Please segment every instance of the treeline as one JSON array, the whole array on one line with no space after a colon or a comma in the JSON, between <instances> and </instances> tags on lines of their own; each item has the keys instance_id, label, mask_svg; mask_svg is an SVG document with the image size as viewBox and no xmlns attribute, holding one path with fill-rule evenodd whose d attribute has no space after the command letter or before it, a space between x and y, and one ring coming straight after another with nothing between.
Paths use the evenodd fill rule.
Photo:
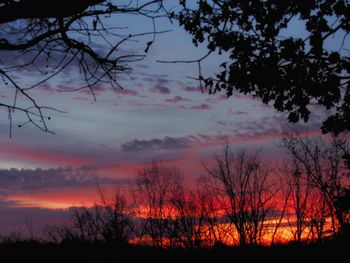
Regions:
<instances>
[{"instance_id":1,"label":"treeline","mask_svg":"<svg viewBox=\"0 0 350 263\"><path fill-rule=\"evenodd\" d=\"M259 151L248 153L245 149L233 152L227 145L221 153L204 165L204 173L198 178L196 186L189 189L184 182L184 176L180 169L166 162L156 161L147 164L139 171L133 184L129 186L126 192L116 192L112 198L101 191L101 202L93 207L76 207L71 209L71 217L69 223L47 229L46 234L53 241L58 243L67 242L109 243L121 246L128 244L146 245L158 248L177 248L196 249L212 247L219 244L245 246L250 245L271 245L285 241L304 242L320 242L328 238L343 238L349 235L350 211L349 168L349 145L346 137L308 138L289 135L282 138L281 145L288 152L288 157L282 164L264 160Z\"/></svg>"}]
</instances>

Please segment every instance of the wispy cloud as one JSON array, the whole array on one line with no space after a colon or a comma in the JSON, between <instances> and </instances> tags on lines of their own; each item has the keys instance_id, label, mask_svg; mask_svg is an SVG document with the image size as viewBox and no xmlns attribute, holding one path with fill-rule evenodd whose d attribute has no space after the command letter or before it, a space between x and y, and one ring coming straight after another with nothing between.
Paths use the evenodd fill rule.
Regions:
<instances>
[{"instance_id":1,"label":"wispy cloud","mask_svg":"<svg viewBox=\"0 0 350 263\"><path fill-rule=\"evenodd\" d=\"M197 110L209 110L210 108L211 107L207 104L201 103L203 104L193 106L190 108Z\"/></svg>"},{"instance_id":2,"label":"wispy cloud","mask_svg":"<svg viewBox=\"0 0 350 263\"><path fill-rule=\"evenodd\" d=\"M162 86L156 86L149 89L149 91L153 93L156 93L166 95L171 94L171 92L169 88Z\"/></svg>"},{"instance_id":3,"label":"wispy cloud","mask_svg":"<svg viewBox=\"0 0 350 263\"><path fill-rule=\"evenodd\" d=\"M180 96L175 96L174 98L170 99L166 99L165 102L173 103L184 102L189 102L192 100L185 98L184 98Z\"/></svg>"},{"instance_id":4,"label":"wispy cloud","mask_svg":"<svg viewBox=\"0 0 350 263\"><path fill-rule=\"evenodd\" d=\"M230 109L229 108L228 115L233 116L237 116L248 115L248 113L243 111L239 111L239 110L236 111L232 109Z\"/></svg>"},{"instance_id":5,"label":"wispy cloud","mask_svg":"<svg viewBox=\"0 0 350 263\"><path fill-rule=\"evenodd\" d=\"M225 121L218 120L217 122L216 120L216 123L222 126L226 126L230 124L229 123Z\"/></svg>"},{"instance_id":6,"label":"wispy cloud","mask_svg":"<svg viewBox=\"0 0 350 263\"><path fill-rule=\"evenodd\" d=\"M121 89L117 88L119 89L115 89L115 92L118 94L132 96L139 96L139 95L138 91L130 89Z\"/></svg>"},{"instance_id":7,"label":"wispy cloud","mask_svg":"<svg viewBox=\"0 0 350 263\"><path fill-rule=\"evenodd\" d=\"M180 89L186 92L193 93L207 93L208 89L206 88L203 89L203 91L200 87L186 86L188 87L184 87Z\"/></svg>"},{"instance_id":8,"label":"wispy cloud","mask_svg":"<svg viewBox=\"0 0 350 263\"><path fill-rule=\"evenodd\" d=\"M129 182L130 180L123 178L122 179L118 178L105 177L94 175L93 167L81 167L77 168L67 167L66 168L36 169L0 169L0 192L5 193L9 191L24 190L31 190L51 187L56 188L72 186L75 187L81 187L89 185L106 184L124 184Z\"/></svg>"},{"instance_id":9,"label":"wispy cloud","mask_svg":"<svg viewBox=\"0 0 350 263\"><path fill-rule=\"evenodd\" d=\"M0 146L2 150L0 156L4 156L4 158L15 160L40 161L38 162L45 163L54 165L58 165L79 166L89 164L94 162L95 158L88 153L77 155L77 153L69 152L61 152L56 149L48 150L50 149L37 148L33 145L27 144L19 145L14 142L0 141Z\"/></svg>"},{"instance_id":10,"label":"wispy cloud","mask_svg":"<svg viewBox=\"0 0 350 263\"><path fill-rule=\"evenodd\" d=\"M186 148L193 144L193 140L189 137L165 137L161 139L157 138L156 138L148 140L140 140L138 139L126 142L121 145L121 150L127 152L135 152L146 151L164 149L181 149Z\"/></svg>"}]
</instances>

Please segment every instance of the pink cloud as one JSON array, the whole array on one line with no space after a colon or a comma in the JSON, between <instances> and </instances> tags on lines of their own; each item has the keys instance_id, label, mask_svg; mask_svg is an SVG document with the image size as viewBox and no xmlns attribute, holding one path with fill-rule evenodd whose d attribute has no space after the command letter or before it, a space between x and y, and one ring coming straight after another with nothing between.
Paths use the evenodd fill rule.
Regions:
<instances>
[{"instance_id":1,"label":"pink cloud","mask_svg":"<svg viewBox=\"0 0 350 263\"><path fill-rule=\"evenodd\" d=\"M228 122L224 121L219 121L221 120L215 122L218 124L224 126L228 125Z\"/></svg>"},{"instance_id":2,"label":"pink cloud","mask_svg":"<svg viewBox=\"0 0 350 263\"><path fill-rule=\"evenodd\" d=\"M81 157L75 155L57 152L53 152L40 149L35 149L28 146L20 145L16 145L10 142L10 143L2 141L0 144L3 153L7 154L2 154L5 158L9 158L16 161L21 160L31 161L35 161L51 165L66 165L73 166L77 167L78 166L90 164L95 162L94 158L85 156Z\"/></svg>"},{"instance_id":3,"label":"pink cloud","mask_svg":"<svg viewBox=\"0 0 350 263\"><path fill-rule=\"evenodd\" d=\"M191 93L207 93L208 91L208 89L207 88L203 88L203 90L199 87L193 87L190 86L182 88L183 91Z\"/></svg>"},{"instance_id":4,"label":"pink cloud","mask_svg":"<svg viewBox=\"0 0 350 263\"><path fill-rule=\"evenodd\" d=\"M180 96L177 96L171 99L166 99L165 102L174 103L189 101L191 101L191 100L184 98Z\"/></svg>"},{"instance_id":5,"label":"pink cloud","mask_svg":"<svg viewBox=\"0 0 350 263\"><path fill-rule=\"evenodd\" d=\"M200 110L209 110L210 108L211 107L207 104L206 104L203 103L203 104L190 107L193 109Z\"/></svg>"},{"instance_id":6,"label":"pink cloud","mask_svg":"<svg viewBox=\"0 0 350 263\"><path fill-rule=\"evenodd\" d=\"M38 90L47 92L52 93L56 90L48 84L44 83L45 84L42 84L36 88Z\"/></svg>"},{"instance_id":7,"label":"pink cloud","mask_svg":"<svg viewBox=\"0 0 350 263\"><path fill-rule=\"evenodd\" d=\"M210 95L210 97L205 100L208 103L217 103L228 99L228 97L224 94L219 95L215 94L217 95Z\"/></svg>"},{"instance_id":8,"label":"pink cloud","mask_svg":"<svg viewBox=\"0 0 350 263\"><path fill-rule=\"evenodd\" d=\"M171 92L169 88L162 86L156 86L154 87L149 89L149 91L153 92L154 93L162 94L164 95L171 94Z\"/></svg>"},{"instance_id":9,"label":"pink cloud","mask_svg":"<svg viewBox=\"0 0 350 263\"><path fill-rule=\"evenodd\" d=\"M116 93L123 95L136 96L140 95L139 94L138 91L129 89L116 89L116 91L115 89Z\"/></svg>"},{"instance_id":10,"label":"pink cloud","mask_svg":"<svg viewBox=\"0 0 350 263\"><path fill-rule=\"evenodd\" d=\"M92 95L92 92L93 91L94 94L97 95L101 94L103 92L107 91L108 89L104 87L100 86L94 86L96 87L92 87L92 90L89 88L88 87L80 89L79 92L80 93L86 94L88 95Z\"/></svg>"}]
</instances>

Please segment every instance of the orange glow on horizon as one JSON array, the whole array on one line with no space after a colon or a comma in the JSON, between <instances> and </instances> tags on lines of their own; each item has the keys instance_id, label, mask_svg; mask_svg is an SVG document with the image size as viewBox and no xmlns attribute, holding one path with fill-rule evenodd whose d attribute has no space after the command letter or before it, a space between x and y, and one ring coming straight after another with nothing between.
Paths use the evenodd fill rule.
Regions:
<instances>
[{"instance_id":1,"label":"orange glow on horizon","mask_svg":"<svg viewBox=\"0 0 350 263\"><path fill-rule=\"evenodd\" d=\"M81 188L67 187L59 189L45 189L38 192L22 192L8 198L7 201L13 201L17 207L22 207L24 208L33 207L56 210L67 210L72 207L91 207L97 204L96 200L100 200L101 196L96 188L91 186ZM265 220L264 225L263 233L260 240L258 240L258 244L265 245L271 245L272 241L272 236L275 235L274 239L274 243L286 243L294 240L293 233L295 233L295 217L284 218L280 223L278 217ZM238 245L238 234L234 227L229 223L220 223L214 226L206 225L202 226L203 240L203 244L208 244L205 246L212 246L218 240L224 244L229 245ZM145 219L151 215L149 214L157 215L162 219L176 219L178 215L173 208L165 206L160 213L149 213L148 208L139 205L133 208L134 215L138 218ZM129 241L132 243L143 243L151 245L151 240L146 237L138 237ZM302 240L307 240L313 237L309 227L306 227L302 234ZM115 188L106 186L103 190L104 194L112 193ZM326 219L325 232L331 229L330 217ZM165 238L163 242L165 247L171 243ZM216 217L221 215L223 211L217 211ZM276 231L276 224L280 224L279 228Z\"/></svg>"},{"instance_id":2,"label":"orange glow on horizon","mask_svg":"<svg viewBox=\"0 0 350 263\"><path fill-rule=\"evenodd\" d=\"M6 198L6 200L14 202L16 207L35 207L49 209L69 209L70 207L79 206L93 207L101 198L99 191L97 186L86 186L84 187L72 187L52 188L40 189L40 191L31 191L29 192L25 191L19 192ZM116 186L111 186L101 186L104 192L113 192Z\"/></svg>"}]
</instances>

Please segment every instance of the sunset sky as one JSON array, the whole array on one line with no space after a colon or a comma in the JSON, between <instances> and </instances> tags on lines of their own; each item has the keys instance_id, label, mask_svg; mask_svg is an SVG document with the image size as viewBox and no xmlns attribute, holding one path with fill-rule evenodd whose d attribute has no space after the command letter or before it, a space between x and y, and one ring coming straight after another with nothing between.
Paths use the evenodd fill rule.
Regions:
<instances>
[{"instance_id":1,"label":"sunset sky","mask_svg":"<svg viewBox=\"0 0 350 263\"><path fill-rule=\"evenodd\" d=\"M27 222L42 224L59 221L67 215L66 208L75 205L92 205L98 198L97 185L111 189L116 186L127 185L143 164L153 159L168 160L183 170L188 185L193 186L196 178L204 172L202 164L207 162L228 142L233 149L246 148L252 150L261 148L264 157L270 161L283 158L283 151L278 145L283 132L292 130L292 126L285 121L285 115L277 112L271 107L249 97L239 94L227 99L224 93L208 95L206 90L202 93L196 80L190 79L197 77L198 71L196 64L159 64L156 60L178 60L197 59L206 53L206 49L193 47L191 37L166 19L158 21L158 30L173 30L157 36L155 44L151 46L146 58L142 61L134 63L131 75L120 75L119 81L125 89L115 91L103 84L95 87L97 98L96 103L88 90L73 92L57 92L78 88L81 83L78 76L70 72L63 73L51 81L40 86L31 92L38 102L64 111L67 113L49 112L51 119L47 123L54 134L44 133L35 127L28 124L20 128L17 126L25 121L25 117L19 113L14 113L12 139L9 138L9 123L7 109L2 109L0 117L0 233L4 233L24 227ZM308 124L293 125L293 129L314 135L319 133L320 122L325 113L321 111L314 111ZM151 21L141 21L134 17L129 17L121 21L129 26L131 31L140 32L152 30ZM202 63L203 74L210 77L223 59L214 54ZM29 84L40 80L39 74L28 72L22 72L12 75L21 79L21 83ZM144 38L138 43L132 43L121 52L136 52L142 54L148 39ZM1 98L13 98L13 90L0 89ZM291 30L299 31L297 23Z\"/></svg>"}]
</instances>

